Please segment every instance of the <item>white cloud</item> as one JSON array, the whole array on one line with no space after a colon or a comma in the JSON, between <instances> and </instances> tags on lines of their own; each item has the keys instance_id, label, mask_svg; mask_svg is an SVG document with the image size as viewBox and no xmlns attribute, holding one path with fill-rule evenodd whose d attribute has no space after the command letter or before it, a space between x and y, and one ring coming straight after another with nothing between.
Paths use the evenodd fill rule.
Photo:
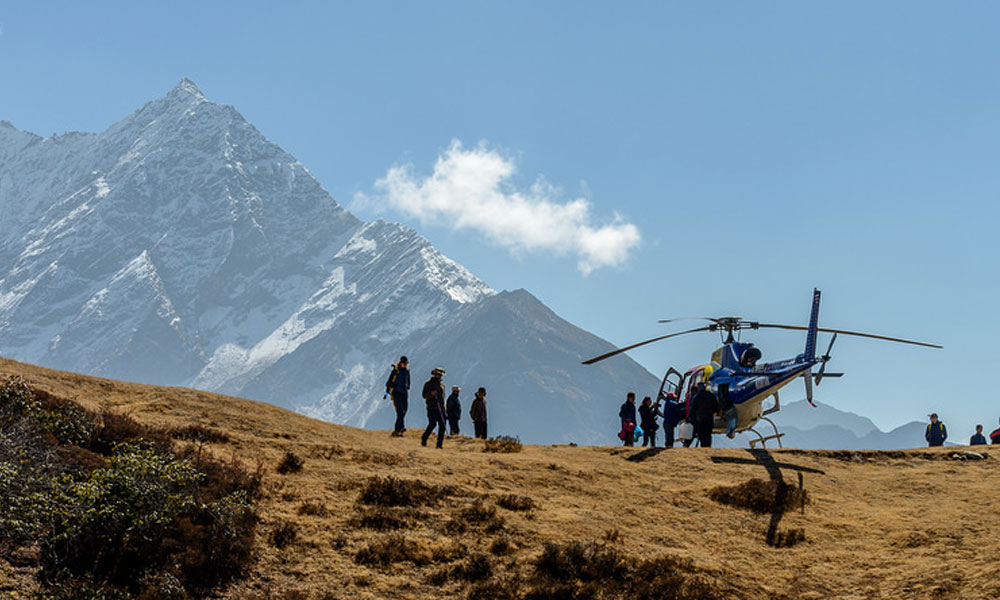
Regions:
<instances>
[{"instance_id":1,"label":"white cloud","mask_svg":"<svg viewBox=\"0 0 1000 600\"><path fill-rule=\"evenodd\" d=\"M585 275L598 268L621 266L641 240L639 229L616 214L612 222L604 225L593 225L590 202L580 197L562 203L559 190L542 178L523 191L515 189L511 181L516 169L513 161L482 145L474 149L466 149L455 140L443 155L438 157L431 175L424 178L416 174L412 165L395 165L374 184L376 195L355 194L354 207L362 209L378 209L388 207L426 223L442 224L457 229L478 231L493 243L517 253L544 251L578 256L578 269Z\"/></svg>"}]
</instances>

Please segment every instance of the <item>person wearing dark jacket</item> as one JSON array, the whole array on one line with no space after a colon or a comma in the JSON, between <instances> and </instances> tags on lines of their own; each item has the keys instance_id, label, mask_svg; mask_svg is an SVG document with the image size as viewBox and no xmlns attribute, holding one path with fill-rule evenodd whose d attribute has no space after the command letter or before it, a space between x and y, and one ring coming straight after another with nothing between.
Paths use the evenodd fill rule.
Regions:
<instances>
[{"instance_id":1,"label":"person wearing dark jacket","mask_svg":"<svg viewBox=\"0 0 1000 600\"><path fill-rule=\"evenodd\" d=\"M410 376L407 356L400 356L398 363L394 365L386 383L386 393L391 397L396 413L396 420L392 436L398 437L402 436L405 429L404 419L408 408L408 391L410 387Z\"/></svg>"},{"instance_id":2,"label":"person wearing dark jacket","mask_svg":"<svg viewBox=\"0 0 1000 600\"><path fill-rule=\"evenodd\" d=\"M619 416L621 420L624 446L634 446L634 437L633 433L635 428L636 420L635 392L628 392L626 400L621 407L619 412Z\"/></svg>"},{"instance_id":3,"label":"person wearing dark jacket","mask_svg":"<svg viewBox=\"0 0 1000 600\"><path fill-rule=\"evenodd\" d=\"M438 428L436 448L442 448L445 431L445 413L443 405L444 397L444 387L442 378L445 373L444 369L436 368L431 371L432 376L423 386L422 395L425 400L427 410L428 424L421 438L422 446L427 446L427 440L436 428Z\"/></svg>"},{"instance_id":4,"label":"person wearing dark jacket","mask_svg":"<svg viewBox=\"0 0 1000 600\"><path fill-rule=\"evenodd\" d=\"M930 422L926 429L925 438L930 447L942 446L947 438L947 431L943 422L939 421L936 413L929 414Z\"/></svg>"},{"instance_id":5,"label":"person wearing dark jacket","mask_svg":"<svg viewBox=\"0 0 1000 600\"><path fill-rule=\"evenodd\" d=\"M487 393L485 387L480 387L475 394L475 397L470 407L470 416L474 425L474 437L480 439L487 439L487 412L485 398Z\"/></svg>"},{"instance_id":6,"label":"person wearing dark jacket","mask_svg":"<svg viewBox=\"0 0 1000 600\"><path fill-rule=\"evenodd\" d=\"M446 403L446 415L449 423L450 435L458 435L460 432L459 423L461 415L461 406L459 398L460 386L452 386L452 392L448 397Z\"/></svg>"},{"instance_id":7,"label":"person wearing dark jacket","mask_svg":"<svg viewBox=\"0 0 1000 600\"><path fill-rule=\"evenodd\" d=\"M677 395L671 392L666 395L666 401L664 407L665 411L663 421L665 443L663 447L672 448L675 440L675 430L678 423L678 409L676 405Z\"/></svg>"},{"instance_id":8,"label":"person wearing dark jacket","mask_svg":"<svg viewBox=\"0 0 1000 600\"><path fill-rule=\"evenodd\" d=\"M1000 428L998 428L991 432L989 436L992 444L996 445L1000 445Z\"/></svg>"},{"instance_id":9,"label":"person wearing dark jacket","mask_svg":"<svg viewBox=\"0 0 1000 600\"><path fill-rule=\"evenodd\" d=\"M698 392L692 400L691 413L693 417L694 431L701 447L711 447L714 416L720 409L718 398L703 384L699 384Z\"/></svg>"},{"instance_id":10,"label":"person wearing dark jacket","mask_svg":"<svg viewBox=\"0 0 1000 600\"><path fill-rule=\"evenodd\" d=\"M987 441L985 437L982 432L984 427L980 424L976 424L976 432L970 439L969 445L986 445Z\"/></svg>"},{"instance_id":11,"label":"person wearing dark jacket","mask_svg":"<svg viewBox=\"0 0 1000 600\"><path fill-rule=\"evenodd\" d=\"M651 397L645 396L638 410L640 418L640 425L643 432L643 439L642 446L645 447L648 443L651 447L655 447L656 432L659 426L656 419L663 414L659 411L659 404L653 405L651 401Z\"/></svg>"}]
</instances>

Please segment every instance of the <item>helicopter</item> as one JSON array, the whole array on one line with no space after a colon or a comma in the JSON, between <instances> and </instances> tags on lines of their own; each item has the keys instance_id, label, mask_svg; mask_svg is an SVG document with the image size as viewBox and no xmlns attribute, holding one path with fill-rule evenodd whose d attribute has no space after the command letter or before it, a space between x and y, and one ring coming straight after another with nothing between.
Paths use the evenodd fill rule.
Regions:
<instances>
[{"instance_id":1,"label":"helicopter","mask_svg":"<svg viewBox=\"0 0 1000 600\"><path fill-rule=\"evenodd\" d=\"M868 333L817 327L821 292L814 288L808 326L777 324L745 320L741 317L694 317L660 320L660 324L688 320L707 320L709 325L660 336L630 345L584 361L583 365L589 365L654 342L698 332L718 332L726 335L722 346L714 351L709 363L696 366L682 373L671 367L663 377L655 403L665 402L663 412L668 422L679 423L689 418L693 398L701 384L715 394L724 408L732 406L714 417L712 434L727 434L731 439L737 433L749 431L758 437L749 441L752 449L759 443L763 448L773 439L781 449L783 434L768 416L780 410L779 390L799 378L805 379L806 400L813 406L813 384L817 386L827 377L842 377L843 373L826 373L826 367L838 335L855 336L941 349L940 345ZM758 365L762 352L751 343L738 340L733 332L761 329L780 329L806 332L805 351L793 358ZM833 333L825 354L816 356L817 332ZM774 432L765 436L754 428L762 420L769 423ZM764 409L764 401L773 397L774 404Z\"/></svg>"}]
</instances>

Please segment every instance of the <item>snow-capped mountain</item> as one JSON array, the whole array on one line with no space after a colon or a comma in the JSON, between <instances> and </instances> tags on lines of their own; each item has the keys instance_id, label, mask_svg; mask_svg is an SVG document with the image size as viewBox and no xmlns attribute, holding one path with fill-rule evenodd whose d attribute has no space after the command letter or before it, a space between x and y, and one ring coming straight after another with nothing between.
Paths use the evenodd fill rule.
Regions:
<instances>
[{"instance_id":1,"label":"snow-capped mountain","mask_svg":"<svg viewBox=\"0 0 1000 600\"><path fill-rule=\"evenodd\" d=\"M405 352L412 359L414 387L419 387L432 365L449 369L445 384L471 388L487 386L493 432L519 434L528 441L610 441L615 433L617 408L627 388L651 394L659 382L626 356L595 367L581 367L578 360L610 349L610 345L558 318L527 292L497 293L410 228L384 221L362 222L340 206L296 159L266 139L232 107L209 102L192 82L185 79L164 97L148 104L101 133L75 133L43 138L0 121L0 355L52 367L149 383L193 386L272 402L332 421L362 426L387 426L392 407L380 395L390 362ZM424 422L418 388L411 403L410 425Z\"/></svg>"}]
</instances>

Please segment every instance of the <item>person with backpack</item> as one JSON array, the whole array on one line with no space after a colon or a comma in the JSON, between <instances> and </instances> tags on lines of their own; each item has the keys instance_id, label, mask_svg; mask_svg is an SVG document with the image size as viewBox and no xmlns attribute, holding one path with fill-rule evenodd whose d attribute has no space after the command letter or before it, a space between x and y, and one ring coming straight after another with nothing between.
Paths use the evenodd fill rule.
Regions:
<instances>
[{"instance_id":1,"label":"person with backpack","mask_svg":"<svg viewBox=\"0 0 1000 600\"><path fill-rule=\"evenodd\" d=\"M943 422L939 421L937 413L929 414L930 420L925 433L925 438L928 443L929 447L933 447L942 446L947 438L947 430Z\"/></svg>"},{"instance_id":2,"label":"person with backpack","mask_svg":"<svg viewBox=\"0 0 1000 600\"><path fill-rule=\"evenodd\" d=\"M436 368L431 371L431 377L423 386L422 395L425 400L427 410L428 424L421 438L421 444L426 447L428 439L435 429L438 429L436 448L442 448L445 431L445 413L443 405L444 399L444 386L442 380L445 371L441 368Z\"/></svg>"},{"instance_id":3,"label":"person with backpack","mask_svg":"<svg viewBox=\"0 0 1000 600\"><path fill-rule=\"evenodd\" d=\"M408 391L410 387L410 376L407 356L400 356L398 363L392 366L392 370L386 382L386 394L391 397L396 414L396 420L392 437L401 437L405 429L404 419L408 408Z\"/></svg>"},{"instance_id":4,"label":"person with backpack","mask_svg":"<svg viewBox=\"0 0 1000 600\"><path fill-rule=\"evenodd\" d=\"M624 446L629 447L634 446L634 434L636 423L635 392L628 392L626 400L620 408L619 415L621 421L622 429L619 436L624 442Z\"/></svg>"},{"instance_id":5,"label":"person with backpack","mask_svg":"<svg viewBox=\"0 0 1000 600\"><path fill-rule=\"evenodd\" d=\"M691 403L691 412L693 416L694 433L701 447L710 448L712 444L712 435L715 414L720 410L719 402L716 396L702 383L698 383L698 391Z\"/></svg>"},{"instance_id":6,"label":"person with backpack","mask_svg":"<svg viewBox=\"0 0 1000 600\"><path fill-rule=\"evenodd\" d=\"M457 435L460 433L459 422L461 415L461 406L459 398L460 388L458 385L452 387L452 392L448 397L446 403L446 416L449 423L450 435Z\"/></svg>"},{"instance_id":7,"label":"person with backpack","mask_svg":"<svg viewBox=\"0 0 1000 600\"><path fill-rule=\"evenodd\" d=\"M474 436L478 439L487 439L487 412L485 398L487 393L485 387L480 387L475 394L474 399L470 407L470 416L474 425Z\"/></svg>"},{"instance_id":8,"label":"person with backpack","mask_svg":"<svg viewBox=\"0 0 1000 600\"><path fill-rule=\"evenodd\" d=\"M656 418L663 415L659 409L659 404L653 405L650 396L645 396L638 410L640 418L640 424L643 434L643 438L642 447L648 446L655 447L656 432L659 427Z\"/></svg>"},{"instance_id":9,"label":"person with backpack","mask_svg":"<svg viewBox=\"0 0 1000 600\"><path fill-rule=\"evenodd\" d=\"M992 444L996 445L1000 445L1000 427L991 432L989 436Z\"/></svg>"}]
</instances>

